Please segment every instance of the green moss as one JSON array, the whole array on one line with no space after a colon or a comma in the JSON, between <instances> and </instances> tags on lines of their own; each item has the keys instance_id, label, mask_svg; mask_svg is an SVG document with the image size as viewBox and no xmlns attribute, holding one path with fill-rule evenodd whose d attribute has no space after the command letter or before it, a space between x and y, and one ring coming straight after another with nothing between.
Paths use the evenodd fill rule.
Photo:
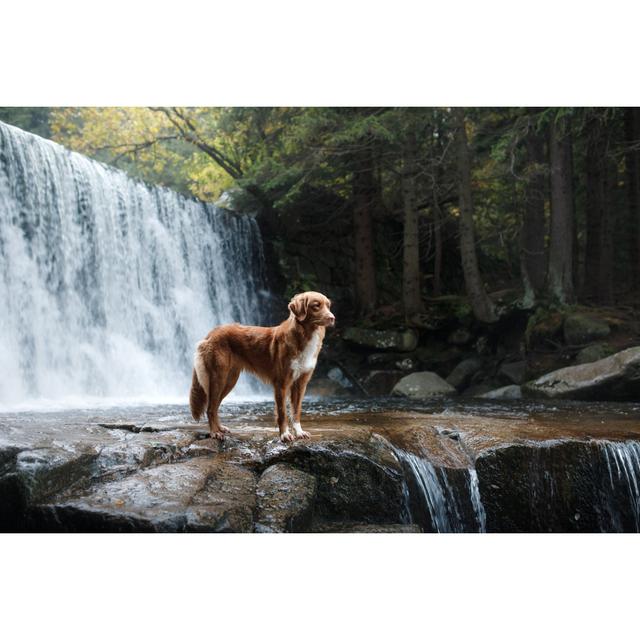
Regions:
<instances>
[{"instance_id":1,"label":"green moss","mask_svg":"<svg viewBox=\"0 0 640 640\"><path fill-rule=\"evenodd\" d=\"M555 307L538 307L532 316L529 318L525 332L525 342L528 348L535 344L555 338L561 333L564 321L565 313L559 310Z\"/></svg>"}]
</instances>

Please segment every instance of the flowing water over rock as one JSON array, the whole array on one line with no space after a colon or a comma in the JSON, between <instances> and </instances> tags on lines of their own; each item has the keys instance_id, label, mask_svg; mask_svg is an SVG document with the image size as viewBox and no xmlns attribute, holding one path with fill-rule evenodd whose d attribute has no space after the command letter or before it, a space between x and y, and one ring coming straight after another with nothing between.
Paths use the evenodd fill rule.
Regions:
<instances>
[{"instance_id":1,"label":"flowing water over rock","mask_svg":"<svg viewBox=\"0 0 640 640\"><path fill-rule=\"evenodd\" d=\"M625 487L630 507L635 519L635 531L640 533L640 443L633 441L627 442L604 442L602 447L608 470L611 489L614 493L621 482Z\"/></svg>"},{"instance_id":2,"label":"flowing water over rock","mask_svg":"<svg viewBox=\"0 0 640 640\"><path fill-rule=\"evenodd\" d=\"M420 498L414 508L409 507L409 512L413 511L412 520L419 522L425 529L440 533L463 532L486 532L486 516L480 495L476 470L472 468L464 470L462 484L458 489L459 480L449 480L449 474L458 472L443 468L436 468L428 459L399 450L395 450L408 473L412 483ZM411 490L407 496L410 501ZM473 509L469 511L469 503Z\"/></svg>"},{"instance_id":3,"label":"flowing water over rock","mask_svg":"<svg viewBox=\"0 0 640 640\"><path fill-rule=\"evenodd\" d=\"M429 403L380 399L373 401L306 401L304 425L312 437L289 445L280 442L273 421L273 403L222 404L222 421L232 430L224 442L208 439L206 425L193 423L185 406L127 407L50 412L0 413L0 530L53 531L188 531L499 532L637 532L640 527L640 405L629 403L594 404L573 402L489 402L450 400Z\"/></svg>"},{"instance_id":4,"label":"flowing water over rock","mask_svg":"<svg viewBox=\"0 0 640 640\"><path fill-rule=\"evenodd\" d=\"M262 252L259 230L253 217L234 215L163 188L148 186L118 171L38 137L0 122L0 363L0 409L44 399L81 401L90 406L98 398L184 398L188 390L193 346L215 325L227 321L259 322Z\"/></svg>"}]
</instances>

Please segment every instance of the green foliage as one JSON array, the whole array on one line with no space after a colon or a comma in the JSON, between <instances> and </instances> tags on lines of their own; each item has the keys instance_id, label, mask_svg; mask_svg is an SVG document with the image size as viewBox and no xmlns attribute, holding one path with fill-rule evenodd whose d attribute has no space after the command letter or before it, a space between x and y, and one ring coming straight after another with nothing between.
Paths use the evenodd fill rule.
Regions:
<instances>
[{"instance_id":1,"label":"green foliage","mask_svg":"<svg viewBox=\"0 0 640 640\"><path fill-rule=\"evenodd\" d=\"M338 227L348 236L356 196L354 192L357 179L368 166L372 173L369 198L374 221L377 278L381 304L393 304L399 298L402 269L402 177L409 148L414 156L424 294L432 294L436 230L440 235L442 256L441 293L463 293L458 242L458 180L453 142L455 126L450 108L332 107L299 107L141 108L109 107L105 108L0 108L0 119L49 137L71 148L118 167L143 180L162 184L207 201L216 201L226 191L239 211L268 211L280 255L286 257L295 229L302 228L309 234L331 240ZM617 162L618 176L624 175L626 148L622 108L473 108L464 110L471 157L475 232L480 269L492 290L512 287L520 279L520 235L528 181L534 176L548 175L548 163L531 163L526 152L526 138L534 133L543 139L552 124L573 135L577 240L584 247L586 226L584 168L588 132L595 119L607 130L608 154ZM303 289L317 285L317 274L299 272L294 264L288 264L285 271L292 287ZM626 210L626 186L620 181L610 197L616 211ZM621 241L624 258L620 270L632 259L629 242ZM615 232L626 229L621 222Z\"/></svg>"},{"instance_id":2,"label":"green foliage","mask_svg":"<svg viewBox=\"0 0 640 640\"><path fill-rule=\"evenodd\" d=\"M48 107L0 107L0 121L4 122L47 138L51 135L49 123L49 117L51 109Z\"/></svg>"}]
</instances>

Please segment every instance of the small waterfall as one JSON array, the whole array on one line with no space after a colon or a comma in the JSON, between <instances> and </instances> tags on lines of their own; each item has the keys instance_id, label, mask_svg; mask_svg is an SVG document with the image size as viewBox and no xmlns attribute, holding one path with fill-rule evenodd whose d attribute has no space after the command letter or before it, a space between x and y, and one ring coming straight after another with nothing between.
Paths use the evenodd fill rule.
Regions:
<instances>
[{"instance_id":1,"label":"small waterfall","mask_svg":"<svg viewBox=\"0 0 640 640\"><path fill-rule=\"evenodd\" d=\"M455 469L437 468L426 459L396 448L396 454L411 477L411 484L416 487L424 514L419 515L421 520L425 520L424 515L428 513L431 525L437 533L456 532L486 532L486 515L480 496L478 477L475 469ZM407 496L411 499L411 491ZM410 505L407 510L411 513Z\"/></svg>"},{"instance_id":2,"label":"small waterfall","mask_svg":"<svg viewBox=\"0 0 640 640\"><path fill-rule=\"evenodd\" d=\"M186 401L194 346L215 325L228 321L259 322L260 293L263 288L261 239L253 217L235 215L163 188L145 185L114 169L38 137L0 122L0 387L0 410L36 400L58 401L64 398L114 398Z\"/></svg>"},{"instance_id":3,"label":"small waterfall","mask_svg":"<svg viewBox=\"0 0 640 640\"><path fill-rule=\"evenodd\" d=\"M478 476L475 468L468 469L469 477L469 488L471 501L479 526L479 532L486 532L486 513L481 499Z\"/></svg>"},{"instance_id":4,"label":"small waterfall","mask_svg":"<svg viewBox=\"0 0 640 640\"><path fill-rule=\"evenodd\" d=\"M636 532L640 532L640 443L636 441L625 441L623 442L606 442L601 445L606 463L611 490L619 495L622 489L627 499L634 519Z\"/></svg>"}]
</instances>

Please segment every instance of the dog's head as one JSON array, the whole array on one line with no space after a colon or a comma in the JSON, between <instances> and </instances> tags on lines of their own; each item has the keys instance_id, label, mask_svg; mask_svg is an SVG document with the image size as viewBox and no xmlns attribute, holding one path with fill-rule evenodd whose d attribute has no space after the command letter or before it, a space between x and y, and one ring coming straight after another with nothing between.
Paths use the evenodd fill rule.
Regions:
<instances>
[{"instance_id":1,"label":"dog's head","mask_svg":"<svg viewBox=\"0 0 640 640\"><path fill-rule=\"evenodd\" d=\"M321 326L335 326L335 315L330 311L331 301L321 293L311 291L309 292L299 293L292 298L288 306L291 313L297 321L303 324Z\"/></svg>"}]
</instances>

